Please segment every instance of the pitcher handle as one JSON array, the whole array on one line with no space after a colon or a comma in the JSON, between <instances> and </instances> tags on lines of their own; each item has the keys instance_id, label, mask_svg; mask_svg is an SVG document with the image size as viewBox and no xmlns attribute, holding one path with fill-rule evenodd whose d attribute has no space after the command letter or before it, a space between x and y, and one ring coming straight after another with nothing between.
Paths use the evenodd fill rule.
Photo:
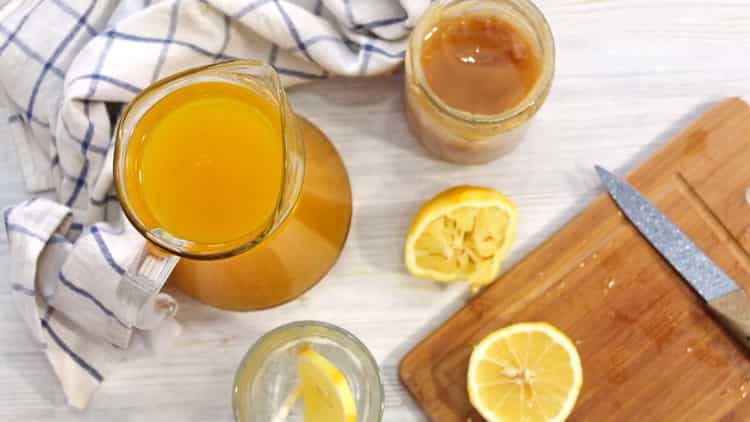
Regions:
<instances>
[{"instance_id":1,"label":"pitcher handle","mask_svg":"<svg viewBox=\"0 0 750 422\"><path fill-rule=\"evenodd\" d=\"M162 288L179 260L178 256L163 252L146 243L130 267L123 276L118 285L116 294L120 304L118 316L123 323L130 327L141 326L148 306L153 306L155 298Z\"/></svg>"}]
</instances>

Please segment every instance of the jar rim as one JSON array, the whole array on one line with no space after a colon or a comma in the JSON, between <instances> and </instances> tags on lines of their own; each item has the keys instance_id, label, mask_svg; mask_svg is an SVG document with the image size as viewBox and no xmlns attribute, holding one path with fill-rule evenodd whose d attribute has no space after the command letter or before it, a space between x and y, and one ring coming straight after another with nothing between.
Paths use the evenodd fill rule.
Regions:
<instances>
[{"instance_id":1,"label":"jar rim","mask_svg":"<svg viewBox=\"0 0 750 422\"><path fill-rule=\"evenodd\" d=\"M410 64L416 76L416 86L437 110L455 119L473 124L492 125L503 123L530 111L534 112L540 107L539 101L543 101L551 85L555 68L555 46L551 28L546 18L539 8L531 0L441 0L431 4L413 30L409 40L408 48L412 54L409 55ZM542 63L540 75L533 87L521 101L513 107L497 114L483 114L471 113L451 106L444 102L432 89L424 78L419 54L413 54L417 47L417 43L422 41L420 34L425 32L423 27L431 16L456 1L471 1L509 4L517 10L529 23L535 34L539 39L540 48L542 53Z\"/></svg>"}]
</instances>

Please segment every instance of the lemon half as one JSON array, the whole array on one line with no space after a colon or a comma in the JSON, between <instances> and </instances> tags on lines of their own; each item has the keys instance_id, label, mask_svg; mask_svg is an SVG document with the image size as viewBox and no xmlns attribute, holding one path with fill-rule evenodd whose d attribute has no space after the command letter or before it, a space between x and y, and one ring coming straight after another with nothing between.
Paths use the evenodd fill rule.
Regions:
<instances>
[{"instance_id":1,"label":"lemon half","mask_svg":"<svg viewBox=\"0 0 750 422\"><path fill-rule=\"evenodd\" d=\"M507 254L514 239L517 222L517 210L510 200L497 191L487 188L471 186L458 186L441 193L423 205L414 218L409 229L405 245L405 263L409 272L416 276L442 282L463 281L477 287L493 282L499 272L502 261Z\"/></svg>"},{"instance_id":2,"label":"lemon half","mask_svg":"<svg viewBox=\"0 0 750 422\"><path fill-rule=\"evenodd\" d=\"M468 392L471 403L488 422L563 422L573 409L582 385L582 366L576 348L567 336L548 323L521 323L495 331L480 342L475 348L470 359L467 378Z\"/></svg>"}]
</instances>

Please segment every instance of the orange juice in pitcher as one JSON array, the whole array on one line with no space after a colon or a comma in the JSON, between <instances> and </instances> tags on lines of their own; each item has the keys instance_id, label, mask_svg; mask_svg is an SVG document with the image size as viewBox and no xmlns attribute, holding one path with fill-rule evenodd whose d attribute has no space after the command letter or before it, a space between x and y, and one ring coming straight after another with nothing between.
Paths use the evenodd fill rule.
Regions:
<instances>
[{"instance_id":1,"label":"orange juice in pitcher","mask_svg":"<svg viewBox=\"0 0 750 422\"><path fill-rule=\"evenodd\" d=\"M283 149L279 111L258 93L228 82L202 82L179 88L154 105L136 126L127 155L126 176L128 194L142 219L148 219L177 237L204 243L225 243L241 236L258 236L271 222L281 193L283 170Z\"/></svg>"}]
</instances>

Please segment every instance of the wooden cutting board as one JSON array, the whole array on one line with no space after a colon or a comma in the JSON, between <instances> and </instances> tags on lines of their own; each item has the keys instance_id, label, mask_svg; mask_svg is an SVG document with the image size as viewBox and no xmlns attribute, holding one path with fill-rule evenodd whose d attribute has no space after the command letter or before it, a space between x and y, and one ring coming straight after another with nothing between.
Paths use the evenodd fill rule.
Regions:
<instances>
[{"instance_id":1,"label":"wooden cutting board","mask_svg":"<svg viewBox=\"0 0 750 422\"><path fill-rule=\"evenodd\" d=\"M662 257L639 234L604 193L586 209L522 261L477 296L416 347L401 361L400 378L431 419L440 422L477 422L483 420L470 406L466 391L466 370L473 344L500 327L523 321L548 321L568 334L578 347L584 368L584 385L570 421L750 421L750 356L715 323L700 301ZM710 110L629 175L626 179L650 199L740 285L750 288L750 207L745 198L750 183L750 106L738 99L728 99Z\"/></svg>"}]
</instances>

